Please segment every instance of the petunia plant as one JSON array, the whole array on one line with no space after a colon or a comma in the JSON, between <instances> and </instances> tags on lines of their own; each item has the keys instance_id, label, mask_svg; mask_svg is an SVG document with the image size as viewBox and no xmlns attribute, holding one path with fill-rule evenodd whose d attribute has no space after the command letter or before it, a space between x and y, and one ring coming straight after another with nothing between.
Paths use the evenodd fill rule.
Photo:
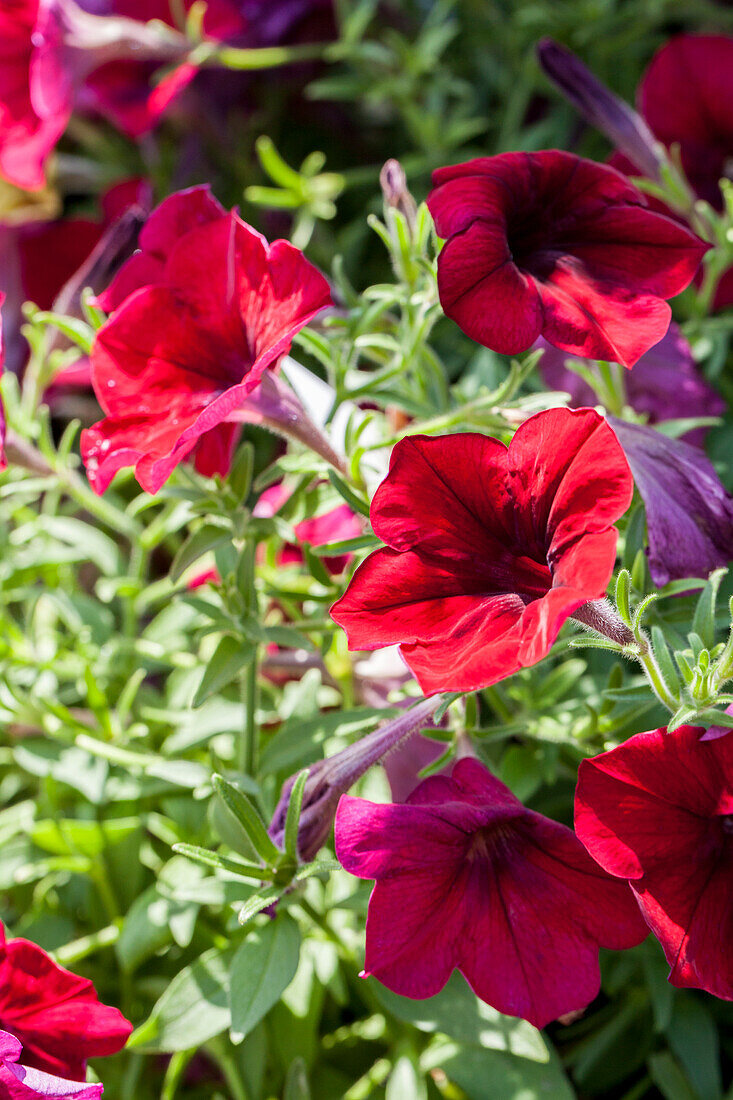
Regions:
<instances>
[{"instance_id":1,"label":"petunia plant","mask_svg":"<svg viewBox=\"0 0 733 1100\"><path fill-rule=\"evenodd\" d=\"M0 1100L77 1096L84 1100L574 1100L727 1100L733 1087L730 869L733 846L733 494L729 272L733 269L729 18L720 4L701 17L675 4L512 3L373 4L370 0L218 0L144 5L131 0L18 0L0 11L0 300L3 338L0 545Z\"/></svg>"}]
</instances>

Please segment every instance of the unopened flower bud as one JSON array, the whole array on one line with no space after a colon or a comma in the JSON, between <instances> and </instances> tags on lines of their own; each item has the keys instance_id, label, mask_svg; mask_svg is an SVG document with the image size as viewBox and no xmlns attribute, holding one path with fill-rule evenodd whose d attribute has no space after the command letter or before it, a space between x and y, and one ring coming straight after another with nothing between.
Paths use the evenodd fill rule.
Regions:
<instances>
[{"instance_id":1,"label":"unopened flower bud","mask_svg":"<svg viewBox=\"0 0 733 1100\"><path fill-rule=\"evenodd\" d=\"M398 160L392 158L385 162L380 172L380 183L386 205L400 211L406 219L411 230L415 227L417 209L415 201L407 186L406 176L403 168Z\"/></svg>"},{"instance_id":2,"label":"unopened flower bud","mask_svg":"<svg viewBox=\"0 0 733 1100\"><path fill-rule=\"evenodd\" d=\"M572 52L551 39L546 37L537 45L537 53L540 64L546 74L578 112L591 124L607 136L617 150L625 154L642 174L657 181L661 180L660 167L665 161L664 151L641 116L623 100L608 89Z\"/></svg>"},{"instance_id":3,"label":"unopened flower bud","mask_svg":"<svg viewBox=\"0 0 733 1100\"><path fill-rule=\"evenodd\" d=\"M440 697L435 695L426 699L340 752L311 766L306 782L301 809L298 838L298 853L305 862L312 860L328 838L339 800L369 768L380 761L386 754L423 728L433 724L431 720L440 703ZM297 775L293 775L285 782L268 831L274 842L283 847L285 823L291 794Z\"/></svg>"}]
</instances>

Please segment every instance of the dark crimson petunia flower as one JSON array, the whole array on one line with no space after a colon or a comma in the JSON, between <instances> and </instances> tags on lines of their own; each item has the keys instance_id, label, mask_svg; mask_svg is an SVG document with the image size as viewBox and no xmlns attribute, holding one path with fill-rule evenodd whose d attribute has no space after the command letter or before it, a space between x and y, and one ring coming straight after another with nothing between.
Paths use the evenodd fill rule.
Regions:
<instances>
[{"instance_id":1,"label":"dark crimson petunia flower","mask_svg":"<svg viewBox=\"0 0 733 1100\"><path fill-rule=\"evenodd\" d=\"M647 416L651 425L663 420L673 420L706 416L722 416L725 411L725 401L705 380L697 367L689 344L673 321L666 336L644 354L631 372L625 376L626 399L633 410ZM598 398L590 385L567 365L570 356L556 348L540 337L536 345L544 350L538 368L546 385L552 390L563 390L570 395L570 408L597 404ZM705 439L706 428L696 428L680 437L689 443L702 447ZM593 370L593 361L585 360L585 365Z\"/></svg>"},{"instance_id":2,"label":"dark crimson petunia flower","mask_svg":"<svg viewBox=\"0 0 733 1100\"><path fill-rule=\"evenodd\" d=\"M684 171L698 196L707 200L717 209L723 209L719 180L730 174L730 162L733 155L733 38L726 36L682 34L671 39L655 54L640 84L638 96L639 109L656 137L666 146L679 145Z\"/></svg>"},{"instance_id":3,"label":"dark crimson petunia flower","mask_svg":"<svg viewBox=\"0 0 733 1100\"><path fill-rule=\"evenodd\" d=\"M439 235L448 239L438 258L438 287L444 311L473 339L503 354L516 354L529 348L540 335L557 347L589 358L615 361L630 367L667 333L672 312L665 300L681 292L691 281L708 246L674 220L649 210L642 195L617 171L564 152L551 150L534 153L508 153L436 170L428 203Z\"/></svg>"},{"instance_id":4,"label":"dark crimson petunia flower","mask_svg":"<svg viewBox=\"0 0 733 1100\"><path fill-rule=\"evenodd\" d=\"M624 454L607 423L593 410L554 409L534 415L519 428L508 448L493 438L471 433L437 437L413 436L402 440L393 450L389 473L372 500L371 519L375 533L387 544L361 563L343 597L333 606L332 617L347 631L350 649L375 649L396 643L425 692L480 689L544 658L566 619L587 602L603 596L614 568L617 532L612 525L632 502L633 482Z\"/></svg>"},{"instance_id":5,"label":"dark crimson petunia flower","mask_svg":"<svg viewBox=\"0 0 733 1100\"><path fill-rule=\"evenodd\" d=\"M649 926L661 943L671 970L669 979L674 986L701 988L721 998L733 999L733 957L729 948L733 931L733 900L730 887L733 870L733 737L701 742L702 729L683 726L670 734L664 729L638 734L617 748L581 763L576 797L575 816L577 834L594 859L611 874L629 881Z\"/></svg>"},{"instance_id":6,"label":"dark crimson petunia flower","mask_svg":"<svg viewBox=\"0 0 733 1100\"><path fill-rule=\"evenodd\" d=\"M598 946L622 949L640 943L647 931L625 883L623 890L596 867L570 829L526 808L475 759L463 759L454 766L451 777L428 777L403 805L380 805L344 795L338 807L335 829L337 855L347 872L375 881L367 919L365 971L399 994L421 999L439 992L455 968L461 971L479 997L501 1012L523 1017L539 1028L563 1014L583 1009L597 994L600 982Z\"/></svg>"},{"instance_id":7,"label":"dark crimson petunia flower","mask_svg":"<svg viewBox=\"0 0 733 1100\"><path fill-rule=\"evenodd\" d=\"M23 939L6 940L0 924L0 1028L8 1031L22 1043L24 1063L30 1067L78 1081L84 1081L87 1058L114 1054L123 1048L133 1028L117 1009L100 1003L92 983L60 967L37 945Z\"/></svg>"},{"instance_id":8,"label":"dark crimson petunia flower","mask_svg":"<svg viewBox=\"0 0 733 1100\"><path fill-rule=\"evenodd\" d=\"M234 213L226 214L202 187L170 197L154 213L141 235L142 252L133 257L110 289L111 305L117 304L123 289L127 295L97 335L91 356L93 386L107 418L82 434L82 454L94 489L102 493L120 467L134 465L139 483L149 492L157 492L177 464L196 448L196 465L203 473L227 472L238 429L237 412L264 375L289 349L294 335L331 301L328 283L295 246L281 240L270 244Z\"/></svg>"},{"instance_id":9,"label":"dark crimson petunia flower","mask_svg":"<svg viewBox=\"0 0 733 1100\"><path fill-rule=\"evenodd\" d=\"M653 428L629 423L610 416L609 421L625 453L646 510L649 546L648 555L651 576L657 586L663 586L671 580L689 577L706 577L715 569L727 565L733 558L733 500L720 481L712 464L703 451L680 440L670 438Z\"/></svg>"},{"instance_id":10,"label":"dark crimson petunia flower","mask_svg":"<svg viewBox=\"0 0 733 1100\"><path fill-rule=\"evenodd\" d=\"M0 1030L0 1096L5 1100L36 1100L40 1097L44 1097L48 1100L61 1100L68 1097L74 1097L78 1100L98 1100L102 1096L103 1088L102 1084L89 1084L60 1078L26 1066L19 1063L22 1049L20 1042L7 1032Z\"/></svg>"}]
</instances>

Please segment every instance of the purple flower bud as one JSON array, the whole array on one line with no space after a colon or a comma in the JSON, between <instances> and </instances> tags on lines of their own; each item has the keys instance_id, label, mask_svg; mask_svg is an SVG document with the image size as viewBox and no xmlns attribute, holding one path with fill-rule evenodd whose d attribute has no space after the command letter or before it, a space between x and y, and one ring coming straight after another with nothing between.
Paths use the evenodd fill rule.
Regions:
<instances>
[{"instance_id":1,"label":"purple flower bud","mask_svg":"<svg viewBox=\"0 0 733 1100\"><path fill-rule=\"evenodd\" d=\"M647 416L650 423L673 419L721 416L725 409L725 402L709 385L698 370L689 344L673 321L663 339L640 358L631 372L623 372L627 402L636 412ZM544 350L538 368L548 388L568 392L572 408L596 404L598 399L591 387L565 364L574 358L540 338L535 346ZM706 428L698 428L684 435L685 442L703 446ZM582 360L590 369L594 369L592 361Z\"/></svg>"},{"instance_id":2,"label":"purple flower bud","mask_svg":"<svg viewBox=\"0 0 733 1100\"><path fill-rule=\"evenodd\" d=\"M546 74L581 115L593 126L605 134L616 148L630 159L641 174L655 180L660 180L660 167L665 158L663 147L656 140L643 118L624 101L609 90L571 51L549 38L545 38L537 45L537 53L540 64Z\"/></svg>"},{"instance_id":3,"label":"purple flower bud","mask_svg":"<svg viewBox=\"0 0 733 1100\"><path fill-rule=\"evenodd\" d=\"M702 451L679 440L669 438L652 428L628 423L613 417L607 418L624 450L646 510L649 546L648 553L651 576L658 587L672 580L693 577L706 577L715 569L727 565L733 556L733 500L721 483L711 463Z\"/></svg>"},{"instance_id":4,"label":"purple flower bud","mask_svg":"<svg viewBox=\"0 0 733 1100\"><path fill-rule=\"evenodd\" d=\"M415 226L417 209L415 201L407 186L406 176L403 168L398 160L391 158L385 162L380 172L380 184L386 205L401 211L411 229Z\"/></svg>"},{"instance_id":5,"label":"purple flower bud","mask_svg":"<svg viewBox=\"0 0 733 1100\"><path fill-rule=\"evenodd\" d=\"M431 718L440 704L440 696L435 695L426 699L335 755L310 766L302 803L298 839L298 851L304 861L312 860L328 838L339 800L370 767L377 763L389 752L424 727L432 724ZM277 846L283 847L285 825L290 797L297 775L293 775L285 782L268 831Z\"/></svg>"}]
</instances>

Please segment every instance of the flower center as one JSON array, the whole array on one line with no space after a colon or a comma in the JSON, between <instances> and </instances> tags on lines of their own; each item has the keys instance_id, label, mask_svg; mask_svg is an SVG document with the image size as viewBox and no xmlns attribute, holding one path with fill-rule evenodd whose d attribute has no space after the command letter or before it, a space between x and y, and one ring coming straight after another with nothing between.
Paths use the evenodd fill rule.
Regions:
<instances>
[{"instance_id":1,"label":"flower center","mask_svg":"<svg viewBox=\"0 0 733 1100\"><path fill-rule=\"evenodd\" d=\"M478 859L491 859L495 858L499 850L506 845L513 833L510 823L500 823L494 825L482 827L471 835L465 856L467 860L472 862Z\"/></svg>"}]
</instances>

